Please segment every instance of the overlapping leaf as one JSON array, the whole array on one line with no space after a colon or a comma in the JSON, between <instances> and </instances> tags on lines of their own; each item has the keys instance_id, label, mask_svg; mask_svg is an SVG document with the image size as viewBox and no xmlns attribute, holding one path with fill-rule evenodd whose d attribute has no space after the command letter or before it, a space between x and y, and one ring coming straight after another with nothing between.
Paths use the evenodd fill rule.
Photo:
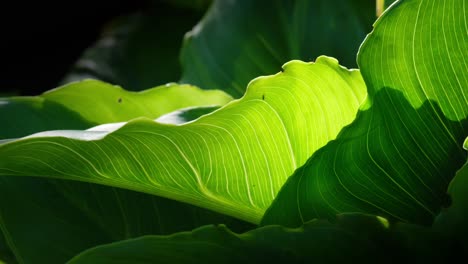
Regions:
<instances>
[{"instance_id":1,"label":"overlapping leaf","mask_svg":"<svg viewBox=\"0 0 468 264\"><path fill-rule=\"evenodd\" d=\"M374 31L370 34L360 50L359 63L369 90L370 108L362 111L352 125L344 129L337 139L318 152L289 180L264 218L263 223L279 223L295 226L301 225L303 221L318 217L332 217L336 213L352 211L372 213L415 223L430 224L446 200L446 189L452 177L466 159L466 155L461 148L463 140L468 132L468 103L467 92L468 82L466 54L468 42L464 20L465 1L459 0L428 1L424 0L406 0L396 4L376 22Z\"/></svg>"},{"instance_id":2,"label":"overlapping leaf","mask_svg":"<svg viewBox=\"0 0 468 264\"><path fill-rule=\"evenodd\" d=\"M301 0L258 0L254 1L246 0L224 1L215 1L201 22L188 34L183 47L181 55L183 70L182 82L191 84L208 89L221 89L236 97L242 96L249 81L257 76L275 73L281 65L293 59L309 61L320 55L336 57L344 66L355 67L356 53L366 33L371 30L371 25L375 19L375 6L373 1L361 0L321 0L317 1Z\"/></svg>"},{"instance_id":3,"label":"overlapping leaf","mask_svg":"<svg viewBox=\"0 0 468 264\"><path fill-rule=\"evenodd\" d=\"M256 79L250 85L247 93L241 100L231 103L213 113L188 124L180 126L162 125L146 119L135 120L112 133L99 131L69 132L58 132L39 135L0 145L0 175L36 176L78 180L125 188L163 196L197 205L253 222L258 221L288 176L314 152L336 136L343 126L352 121L359 106L366 96L365 87L358 71L349 71L339 66L334 58L320 57L316 63L291 62L284 66L284 72L275 76ZM309 128L315 128L313 134Z\"/></svg>"},{"instance_id":4,"label":"overlapping leaf","mask_svg":"<svg viewBox=\"0 0 468 264\"><path fill-rule=\"evenodd\" d=\"M206 91L193 86L170 84L139 92L126 91L118 86L113 86L99 81L87 80L80 82L72 83L35 97L20 97L0 98L0 122L3 126L0 130L0 138L9 138L25 136L40 131L59 129L85 129L99 124L126 121L138 117L158 118L162 115L184 107L223 105L233 99L221 91Z\"/></svg>"},{"instance_id":5,"label":"overlapping leaf","mask_svg":"<svg viewBox=\"0 0 468 264\"><path fill-rule=\"evenodd\" d=\"M23 178L0 176L0 192L2 196L0 207L1 229L6 233L18 259L25 262L62 263L70 257L86 248L102 243L108 243L118 240L148 234L164 234L193 228L201 224L218 223L226 223L236 230L240 224L228 217L220 216L202 209L153 196L135 193L125 190L73 182L51 181L45 179ZM223 105L232 99L221 91L204 91L192 86L172 84L151 89L140 93L129 92L117 87L97 81L84 81L64 86L37 97L15 97L1 99L0 110L0 122L4 125L0 131L0 137L19 137L44 130L59 129L74 129L87 128L96 124L111 122L122 121L141 116L155 118L181 107L204 105ZM184 216L184 222L172 219L178 215L170 212L169 208L177 208L177 212ZM35 240L43 237L49 239L38 244ZM52 248L56 248L53 253L45 254L41 253Z\"/></svg>"}]
</instances>

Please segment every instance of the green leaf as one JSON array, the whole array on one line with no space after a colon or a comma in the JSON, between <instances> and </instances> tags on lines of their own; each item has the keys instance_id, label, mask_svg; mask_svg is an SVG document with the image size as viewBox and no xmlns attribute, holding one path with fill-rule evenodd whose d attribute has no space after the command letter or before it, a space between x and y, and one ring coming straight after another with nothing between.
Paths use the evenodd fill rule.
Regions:
<instances>
[{"instance_id":1,"label":"green leaf","mask_svg":"<svg viewBox=\"0 0 468 264\"><path fill-rule=\"evenodd\" d=\"M398 223L394 225L390 225L383 219L368 215L344 214L336 218L336 224L321 220L313 220L296 229L285 228L280 226L267 226L241 234L235 234L223 225L217 226L204 226L190 232L177 233L170 236L148 236L101 246L85 251L72 259L69 264L92 263L100 264L109 263L264 263L344 263L350 261L354 262L375 263L377 259L379 263L424 262L434 263L454 260L460 253L453 250L452 244L439 234L423 227Z\"/></svg>"},{"instance_id":2,"label":"green leaf","mask_svg":"<svg viewBox=\"0 0 468 264\"><path fill-rule=\"evenodd\" d=\"M25 177L0 177L0 188L2 195L0 202L0 228L7 234L10 246L15 249L15 256L23 263L63 263L78 253L86 249L97 245L150 234L158 234L163 235L192 229L201 225L219 223L223 223L235 230L244 231L253 226L200 208L155 196L114 188L92 184L76 182Z\"/></svg>"},{"instance_id":3,"label":"green leaf","mask_svg":"<svg viewBox=\"0 0 468 264\"><path fill-rule=\"evenodd\" d=\"M373 32L367 37L360 50L358 60L363 77L368 85L369 98L382 89L393 89L401 91L414 108L418 108L429 100L436 102L442 110L444 116L454 121L465 119L468 115L468 96L466 89L468 82L468 75L466 71L466 51L468 47L468 37L465 30L465 15L459 11L464 9L464 0L454 0L430 1L424 0L405 0L397 3L389 10L375 23Z\"/></svg>"},{"instance_id":4,"label":"green leaf","mask_svg":"<svg viewBox=\"0 0 468 264\"><path fill-rule=\"evenodd\" d=\"M82 183L11 177L0 177L0 192L2 196L0 203L0 218L4 219L0 225L8 234L9 239L16 249L15 253L23 262L62 263L78 252L90 247L123 239L148 234L164 234L191 229L201 224L218 223L227 223L233 228L247 225L202 209L161 198L108 187L102 187ZM37 97L15 97L2 99L0 121L5 125L0 132L0 137L19 137L35 132L52 129L72 129L86 128L100 123L122 121L143 115L152 119L181 107L204 105L223 105L232 99L221 91L204 91L192 86L182 85L172 85L162 86L138 93L126 91L118 87L96 81L84 81L64 86ZM42 241L39 245L36 240L46 236L48 241ZM52 252L42 254L52 248L57 248ZM175 207L177 213L171 213Z\"/></svg>"},{"instance_id":5,"label":"green leaf","mask_svg":"<svg viewBox=\"0 0 468 264\"><path fill-rule=\"evenodd\" d=\"M183 36L198 21L202 14L200 11L176 8L170 6L159 1L157 5L150 7L139 13L116 19L105 28L100 39L92 46L87 49L76 63L71 71L64 79L62 83L91 78L119 85L129 90L143 90L163 83L172 82L179 79L181 74L179 59L179 52L182 44Z\"/></svg>"},{"instance_id":6,"label":"green leaf","mask_svg":"<svg viewBox=\"0 0 468 264\"><path fill-rule=\"evenodd\" d=\"M336 60L321 56L315 63L291 62L284 66L284 73L269 77L258 78L250 84L246 94L241 100L233 101L222 108L193 122L179 126L159 124L147 119L134 120L120 128L113 127L109 132L98 128L80 132L74 131L48 132L0 145L0 175L35 176L77 180L124 188L153 194L189 203L252 222L257 223L288 176L314 152L336 136L343 126L354 120L357 109L366 96L365 87L358 71L349 71L339 66ZM308 129L312 127L320 129L311 133Z\"/></svg>"},{"instance_id":7,"label":"green leaf","mask_svg":"<svg viewBox=\"0 0 468 264\"><path fill-rule=\"evenodd\" d=\"M468 49L468 41L463 41L465 34L463 25L464 15L458 11L463 9L464 1L460 0L430 1L408 0L397 3L376 22L374 31L370 34L360 50L359 61L369 92L369 109L361 111L354 122L340 133L337 139L319 151L289 179L264 217L263 224L278 223L290 226L299 226L305 221L318 217L333 217L338 212L365 212L414 223L431 224L446 199L445 190L456 171L467 158L460 145L468 133L468 100L465 93L468 82L464 52Z\"/></svg>"},{"instance_id":8,"label":"green leaf","mask_svg":"<svg viewBox=\"0 0 468 264\"><path fill-rule=\"evenodd\" d=\"M0 98L0 122L2 126L0 129L0 139L22 137L36 132L49 130L62 129L85 129L95 125L94 123L90 123L78 114L57 103L47 101L39 97L12 97L8 98Z\"/></svg>"},{"instance_id":9,"label":"green leaf","mask_svg":"<svg viewBox=\"0 0 468 264\"><path fill-rule=\"evenodd\" d=\"M344 128L337 138L312 156L303 167L299 168L284 186L262 220L262 224L282 224L288 226L299 226L305 221L315 218L333 218L337 213L348 212L362 212L375 214L401 221L428 225L438 213L441 205L446 200L445 191L454 173L467 158L459 146L467 130L468 124L466 118L462 123L445 120L441 123L428 123L435 115L443 116L440 110L434 113L438 105L427 103L416 110L411 107L401 94L393 90L383 90L374 97L373 105L369 110L360 112L356 120L348 127ZM464 124L464 130L459 124ZM425 142L437 142L429 144Z\"/></svg>"},{"instance_id":10,"label":"green leaf","mask_svg":"<svg viewBox=\"0 0 468 264\"><path fill-rule=\"evenodd\" d=\"M84 249L98 245L149 234L168 234L185 230L189 230L204 224L222 223L227 224L232 230L243 231L253 228L253 225L204 209L155 196L133 192L127 190L77 182L32 178L4 177L0 178L0 192L2 196L0 202L0 230L5 229L16 250L16 254L24 263L62 263ZM180 115L176 119L186 121L213 110L213 106L205 108L196 108L184 111L177 111ZM14 255L2 241L0 241L0 260L4 260L8 263L13 263ZM11 129L13 133L25 133L17 126ZM47 236L47 239L37 244L36 240ZM57 126L63 125L59 120L55 120ZM36 129L30 124L31 129ZM30 216L24 219L24 215Z\"/></svg>"},{"instance_id":11,"label":"green leaf","mask_svg":"<svg viewBox=\"0 0 468 264\"><path fill-rule=\"evenodd\" d=\"M0 123L4 125L0 131L0 138L9 138L25 136L40 131L59 129L85 129L99 124L125 121L142 116L154 119L162 115L184 107L199 106L224 105L233 98L221 91L213 91L202 90L194 86L170 84L139 92L126 91L118 86L113 86L99 81L87 80L80 82L72 83L47 92L39 96L31 97L20 97L0 98Z\"/></svg>"},{"instance_id":12,"label":"green leaf","mask_svg":"<svg viewBox=\"0 0 468 264\"><path fill-rule=\"evenodd\" d=\"M434 228L449 235L463 243L465 250L468 249L468 229L466 226L468 219L468 197L467 193L468 187L468 161L457 173L456 175L449 185L448 190L449 199L440 213L435 220L434 224ZM465 150L468 150L468 137L465 141L464 146Z\"/></svg>"},{"instance_id":13,"label":"green leaf","mask_svg":"<svg viewBox=\"0 0 468 264\"><path fill-rule=\"evenodd\" d=\"M354 67L356 59L355 55L362 40L367 32L371 31L371 26L375 18L375 5L371 1L357 0L322 0L318 1L300 0L293 1L289 0L238 0L234 1L215 1L203 19L187 36L181 52L181 57L183 68L183 74L181 82L196 85L200 87L214 89L221 89L236 97L243 95L248 82L257 76L275 73L280 66L289 60L296 59L309 61L320 55L326 55L335 57L345 66Z\"/></svg>"}]
</instances>

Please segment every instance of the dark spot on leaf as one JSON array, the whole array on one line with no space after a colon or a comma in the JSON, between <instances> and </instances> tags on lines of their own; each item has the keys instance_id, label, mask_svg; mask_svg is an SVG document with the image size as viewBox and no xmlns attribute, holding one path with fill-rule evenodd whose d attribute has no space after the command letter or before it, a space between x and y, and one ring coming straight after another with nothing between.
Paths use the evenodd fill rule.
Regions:
<instances>
[{"instance_id":1,"label":"dark spot on leaf","mask_svg":"<svg viewBox=\"0 0 468 264\"><path fill-rule=\"evenodd\" d=\"M445 194L442 199L441 204L442 208L446 208L450 207L452 203L452 199L450 195L449 194Z\"/></svg>"},{"instance_id":2,"label":"dark spot on leaf","mask_svg":"<svg viewBox=\"0 0 468 264\"><path fill-rule=\"evenodd\" d=\"M263 93L262 97L262 100L265 100L265 95Z\"/></svg>"},{"instance_id":3,"label":"dark spot on leaf","mask_svg":"<svg viewBox=\"0 0 468 264\"><path fill-rule=\"evenodd\" d=\"M121 103L122 102L122 98L118 98L118 103Z\"/></svg>"}]
</instances>

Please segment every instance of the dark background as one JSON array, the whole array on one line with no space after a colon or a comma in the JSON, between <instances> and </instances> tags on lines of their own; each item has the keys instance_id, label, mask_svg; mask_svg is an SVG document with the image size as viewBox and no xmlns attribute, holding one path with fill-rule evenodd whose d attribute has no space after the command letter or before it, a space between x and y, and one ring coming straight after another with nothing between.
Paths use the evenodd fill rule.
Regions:
<instances>
[{"instance_id":1,"label":"dark background","mask_svg":"<svg viewBox=\"0 0 468 264\"><path fill-rule=\"evenodd\" d=\"M0 92L5 93L12 93L24 95L34 95L55 87L59 81L77 59L85 48L92 44L99 36L101 28L113 17L136 11L145 7L147 3L143 1L105 0L81 0L79 1L58 1L54 3L45 4L40 1L34 3L16 2L10 2L6 8L2 8L1 23L2 27L1 54L2 59L0 77Z\"/></svg>"},{"instance_id":2,"label":"dark background","mask_svg":"<svg viewBox=\"0 0 468 264\"><path fill-rule=\"evenodd\" d=\"M159 9L160 13L174 6L165 1L159 0L134 1L130 0L81 0L77 1L63 1L9 2L0 8L0 23L1 27L0 48L1 55L0 72L0 95L37 95L45 91L56 87L61 79L86 48L94 43L98 38L103 27L114 18L120 16L137 12L143 12L148 9Z\"/></svg>"}]
</instances>

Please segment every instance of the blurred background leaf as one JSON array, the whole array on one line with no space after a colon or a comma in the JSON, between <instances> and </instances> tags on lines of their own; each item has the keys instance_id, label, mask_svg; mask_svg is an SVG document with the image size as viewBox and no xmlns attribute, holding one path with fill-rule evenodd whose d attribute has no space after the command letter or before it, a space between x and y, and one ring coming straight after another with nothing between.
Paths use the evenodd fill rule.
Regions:
<instances>
[{"instance_id":1,"label":"blurred background leaf","mask_svg":"<svg viewBox=\"0 0 468 264\"><path fill-rule=\"evenodd\" d=\"M242 96L249 81L258 76L274 74L281 70L281 65L293 59L299 59L305 61L310 61L322 54L337 58L344 67L356 67L356 54L361 43L367 33L372 30L372 24L375 20L375 2L367 0L318 0L314 1L306 0L244 0L226 1L220 0L214 2L204 17L185 38L183 48L181 52L181 62L183 66L183 74L181 82L193 84L205 89L221 89L236 97Z\"/></svg>"},{"instance_id":2,"label":"blurred background leaf","mask_svg":"<svg viewBox=\"0 0 468 264\"><path fill-rule=\"evenodd\" d=\"M66 83L87 78L94 78L124 87L128 90L142 90L169 82L177 81L181 75L180 64L178 58L184 34L198 21L202 13L200 10L176 8L169 6L161 9L159 5L144 11L116 19L106 27L98 41L92 46L87 49L73 67L70 73L61 82Z\"/></svg>"}]
</instances>

